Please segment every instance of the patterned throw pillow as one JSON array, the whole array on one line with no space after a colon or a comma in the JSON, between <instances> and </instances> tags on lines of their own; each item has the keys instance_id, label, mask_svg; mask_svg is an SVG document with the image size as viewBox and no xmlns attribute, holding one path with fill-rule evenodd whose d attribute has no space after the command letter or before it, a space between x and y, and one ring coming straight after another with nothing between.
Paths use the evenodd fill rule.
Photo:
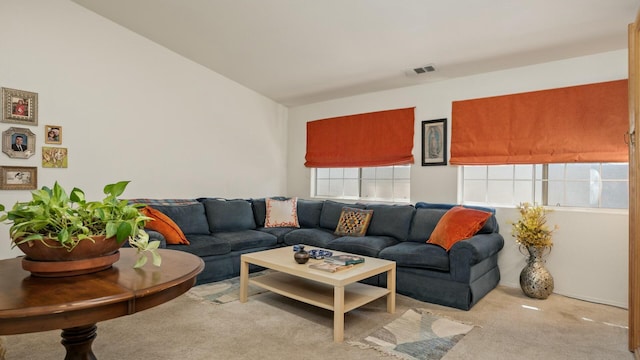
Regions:
<instances>
[{"instance_id":1,"label":"patterned throw pillow","mask_svg":"<svg viewBox=\"0 0 640 360\"><path fill-rule=\"evenodd\" d=\"M274 227L293 227L300 228L297 215L297 198L295 197L287 200L266 199L266 209L265 228Z\"/></svg>"},{"instance_id":2,"label":"patterned throw pillow","mask_svg":"<svg viewBox=\"0 0 640 360\"><path fill-rule=\"evenodd\" d=\"M373 210L369 210L346 207L343 207L337 227L334 233L335 235L360 237L365 235L373 214Z\"/></svg>"}]
</instances>

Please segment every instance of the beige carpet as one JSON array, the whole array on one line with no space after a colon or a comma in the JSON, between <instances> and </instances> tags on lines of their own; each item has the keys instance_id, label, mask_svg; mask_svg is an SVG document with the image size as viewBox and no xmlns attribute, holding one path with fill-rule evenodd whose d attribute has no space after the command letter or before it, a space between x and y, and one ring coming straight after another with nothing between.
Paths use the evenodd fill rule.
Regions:
<instances>
[{"instance_id":1,"label":"beige carpet","mask_svg":"<svg viewBox=\"0 0 640 360\"><path fill-rule=\"evenodd\" d=\"M381 299L347 314L345 321L345 343L337 344L332 341L332 312L294 301L269 292L253 295L245 305L235 301L218 304L184 295L170 302L137 314L100 323L93 348L98 360L142 359L175 360L189 359L200 360L225 359L351 359L394 359L374 349L364 349L349 345L348 341L361 339L390 323L412 308L426 309L439 316L475 325L474 329L466 335L444 356L443 360L462 359L615 359L630 360L634 357L627 350L627 310L575 300L554 294L546 300L529 299L518 289L498 287L468 312L421 302L402 296L397 298L397 311L394 315L386 313L386 302ZM60 331L50 331L41 333L7 336L3 337L7 359L63 359L65 351L60 342Z\"/></svg>"}]
</instances>

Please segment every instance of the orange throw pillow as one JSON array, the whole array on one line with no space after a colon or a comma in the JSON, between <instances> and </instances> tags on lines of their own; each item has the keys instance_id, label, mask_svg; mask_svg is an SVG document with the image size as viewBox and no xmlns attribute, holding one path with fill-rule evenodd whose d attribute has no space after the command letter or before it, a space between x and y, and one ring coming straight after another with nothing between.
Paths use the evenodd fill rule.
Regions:
<instances>
[{"instance_id":1,"label":"orange throw pillow","mask_svg":"<svg viewBox=\"0 0 640 360\"><path fill-rule=\"evenodd\" d=\"M492 214L488 212L456 206L446 212L439 221L427 242L427 243L439 245L448 251L457 242L469 238L476 234L483 226Z\"/></svg>"},{"instance_id":2,"label":"orange throw pillow","mask_svg":"<svg viewBox=\"0 0 640 360\"><path fill-rule=\"evenodd\" d=\"M182 244L189 245L189 242L184 234L177 224L166 215L159 211L148 206L147 206L139 210L144 215L154 219L146 223L145 228L156 231L163 235L165 237L167 244Z\"/></svg>"}]
</instances>

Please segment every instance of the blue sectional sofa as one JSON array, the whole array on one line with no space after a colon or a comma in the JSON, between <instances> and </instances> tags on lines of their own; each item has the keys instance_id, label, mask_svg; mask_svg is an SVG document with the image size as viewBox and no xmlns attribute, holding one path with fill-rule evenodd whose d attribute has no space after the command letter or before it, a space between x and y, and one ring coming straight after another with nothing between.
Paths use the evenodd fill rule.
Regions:
<instances>
[{"instance_id":1,"label":"blue sectional sofa","mask_svg":"<svg viewBox=\"0 0 640 360\"><path fill-rule=\"evenodd\" d=\"M504 238L500 235L493 209L475 208L493 213L482 228L472 237L455 243L448 252L438 245L425 243L442 217L454 204L432 204L421 202L411 205L365 204L351 204L327 200L297 200L297 216L300 227L265 227L266 199L234 199L201 198L197 199L135 199L131 202L145 203L171 218L184 233L191 245L167 244L161 233L149 230L150 238L162 241L162 247L193 253L201 257L205 263L205 270L198 276L198 284L217 281L239 275L240 254L305 243L308 248L318 247L391 260L397 263L397 292L427 302L468 310L499 283L500 274L497 262L498 254L504 244ZM374 210L365 236L339 236L334 233L344 207ZM386 286L386 276L375 276L364 281L379 286ZM252 267L250 271L260 270Z\"/></svg>"}]
</instances>

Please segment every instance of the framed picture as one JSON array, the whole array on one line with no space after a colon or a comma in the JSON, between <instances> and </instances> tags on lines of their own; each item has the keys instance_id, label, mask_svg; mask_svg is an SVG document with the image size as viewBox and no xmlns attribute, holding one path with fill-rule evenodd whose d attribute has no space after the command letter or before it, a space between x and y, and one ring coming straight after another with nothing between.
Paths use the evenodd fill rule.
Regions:
<instances>
[{"instance_id":1,"label":"framed picture","mask_svg":"<svg viewBox=\"0 0 640 360\"><path fill-rule=\"evenodd\" d=\"M12 127L2 132L2 152L13 158L29 158L35 154L35 134L28 129Z\"/></svg>"},{"instance_id":2,"label":"framed picture","mask_svg":"<svg viewBox=\"0 0 640 360\"><path fill-rule=\"evenodd\" d=\"M48 144L61 144L62 142L62 128L61 126L53 125L45 125L45 143Z\"/></svg>"},{"instance_id":3,"label":"framed picture","mask_svg":"<svg viewBox=\"0 0 640 360\"><path fill-rule=\"evenodd\" d=\"M42 168L68 168L68 152L67 148L57 147L42 147Z\"/></svg>"},{"instance_id":4,"label":"framed picture","mask_svg":"<svg viewBox=\"0 0 640 360\"><path fill-rule=\"evenodd\" d=\"M447 165L447 118L441 119L422 121L422 166L441 165Z\"/></svg>"},{"instance_id":5,"label":"framed picture","mask_svg":"<svg viewBox=\"0 0 640 360\"><path fill-rule=\"evenodd\" d=\"M38 125L38 95L37 93L13 89L2 87L2 102L3 112L1 122L16 123L26 125Z\"/></svg>"},{"instance_id":6,"label":"framed picture","mask_svg":"<svg viewBox=\"0 0 640 360\"><path fill-rule=\"evenodd\" d=\"M0 189L7 190L32 190L37 188L37 167L24 167L4 166L0 166Z\"/></svg>"}]
</instances>

